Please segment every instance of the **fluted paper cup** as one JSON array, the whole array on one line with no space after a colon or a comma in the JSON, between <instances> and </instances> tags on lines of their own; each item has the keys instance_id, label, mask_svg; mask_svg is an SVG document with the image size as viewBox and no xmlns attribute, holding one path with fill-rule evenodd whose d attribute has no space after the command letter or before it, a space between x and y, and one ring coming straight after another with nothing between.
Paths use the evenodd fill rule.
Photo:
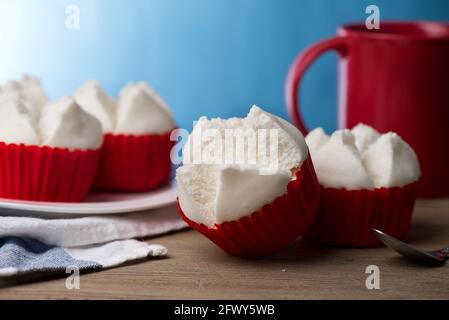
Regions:
<instances>
[{"instance_id":1,"label":"fluted paper cup","mask_svg":"<svg viewBox=\"0 0 449 320\"><path fill-rule=\"evenodd\" d=\"M0 198L40 201L69 202L75 202L82 201L87 194L93 183L100 157L100 150L72 150L42 146L28 146L21 144L7 144L0 141Z\"/></svg>"},{"instance_id":2,"label":"fluted paper cup","mask_svg":"<svg viewBox=\"0 0 449 320\"><path fill-rule=\"evenodd\" d=\"M402 240L409 230L416 196L416 182L402 187L382 188L371 190L349 190L330 188L322 188L321 197L321 203L315 221L310 229L305 235L305 239L325 244L348 247L378 247L384 245L373 235L372 228L376 228Z\"/></svg>"},{"instance_id":3,"label":"fluted paper cup","mask_svg":"<svg viewBox=\"0 0 449 320\"><path fill-rule=\"evenodd\" d=\"M105 134L101 158L97 176L94 184L96 189L104 189L122 191L145 191L157 188L165 183L169 180L171 169L170 151L175 142L170 141L170 132L163 134L155 134L135 136L133 135L125 135Z\"/></svg>"},{"instance_id":4,"label":"fluted paper cup","mask_svg":"<svg viewBox=\"0 0 449 320\"><path fill-rule=\"evenodd\" d=\"M226 222L210 227L195 222L187 218L178 203L179 211L183 219L193 228L203 234L228 254L248 258L258 258L270 255L287 246L299 237L303 235L312 223L319 204L320 189L312 163L309 156L296 174L296 178L288 183L286 193L276 199L271 203L264 206L259 210L235 221Z\"/></svg>"}]
</instances>

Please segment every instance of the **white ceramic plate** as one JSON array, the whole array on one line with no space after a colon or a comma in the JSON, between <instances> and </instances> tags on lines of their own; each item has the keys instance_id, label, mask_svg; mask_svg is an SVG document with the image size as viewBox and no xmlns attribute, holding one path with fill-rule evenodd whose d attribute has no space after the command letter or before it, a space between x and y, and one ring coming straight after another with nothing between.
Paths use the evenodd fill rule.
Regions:
<instances>
[{"instance_id":1,"label":"white ceramic plate","mask_svg":"<svg viewBox=\"0 0 449 320\"><path fill-rule=\"evenodd\" d=\"M0 215L6 215L37 216L42 217L61 217L87 215L92 215L115 214L140 211L162 207L176 202L177 193L176 184L173 180L171 183L157 190L140 193L113 193L93 192L89 194L84 202L78 203L64 203L28 201L3 199L0 199Z\"/></svg>"}]
</instances>

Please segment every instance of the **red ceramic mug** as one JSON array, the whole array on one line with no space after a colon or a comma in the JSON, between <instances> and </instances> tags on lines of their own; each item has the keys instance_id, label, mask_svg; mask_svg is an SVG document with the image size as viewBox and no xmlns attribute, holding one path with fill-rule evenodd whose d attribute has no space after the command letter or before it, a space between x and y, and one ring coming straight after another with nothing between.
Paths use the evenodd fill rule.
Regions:
<instances>
[{"instance_id":1,"label":"red ceramic mug","mask_svg":"<svg viewBox=\"0 0 449 320\"><path fill-rule=\"evenodd\" d=\"M286 85L286 101L291 116L297 126L305 135L308 131L300 115L298 87L305 72L312 62L326 51L333 50L339 53L339 91L338 124L339 128L351 128L360 122L370 125L381 132L394 131L401 135L416 151L420 161L422 172L420 183L419 196L436 197L449 196L449 24L434 22L383 22L378 30L368 30L363 23L343 26L337 32L337 36L313 45L297 57L290 69Z\"/></svg>"}]
</instances>

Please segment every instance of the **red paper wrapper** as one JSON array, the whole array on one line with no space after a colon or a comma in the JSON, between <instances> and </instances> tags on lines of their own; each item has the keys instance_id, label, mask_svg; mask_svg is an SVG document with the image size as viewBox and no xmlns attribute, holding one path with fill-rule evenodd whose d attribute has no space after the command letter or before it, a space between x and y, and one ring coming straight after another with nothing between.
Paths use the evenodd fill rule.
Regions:
<instances>
[{"instance_id":1,"label":"red paper wrapper","mask_svg":"<svg viewBox=\"0 0 449 320\"><path fill-rule=\"evenodd\" d=\"M186 217L178 203L178 208L181 216L189 225L207 237L228 254L249 258L258 258L267 256L287 246L304 233L312 223L319 204L320 188L309 156L296 174L296 179L288 183L286 193L252 214L235 221L225 222L211 228L192 221Z\"/></svg>"},{"instance_id":2,"label":"red paper wrapper","mask_svg":"<svg viewBox=\"0 0 449 320\"><path fill-rule=\"evenodd\" d=\"M416 182L403 187L383 188L372 190L348 190L329 188L322 188L321 197L321 203L314 223L305 235L305 239L325 244L348 247L378 247L384 245L373 235L372 228L378 229L400 239L404 238L409 230L416 196Z\"/></svg>"},{"instance_id":3,"label":"red paper wrapper","mask_svg":"<svg viewBox=\"0 0 449 320\"><path fill-rule=\"evenodd\" d=\"M100 150L72 151L66 149L43 146L31 146L12 144L6 144L0 141L0 198L40 201L67 202L78 202L84 199L90 188L95 176L100 157Z\"/></svg>"},{"instance_id":4,"label":"red paper wrapper","mask_svg":"<svg viewBox=\"0 0 449 320\"><path fill-rule=\"evenodd\" d=\"M170 152L175 142L170 140L170 132L163 134L157 134L137 136L131 135L123 135L105 134L104 141L99 168L95 179L94 186L99 189L104 189L124 191L147 191L158 187L168 181L170 175L171 167Z\"/></svg>"}]
</instances>

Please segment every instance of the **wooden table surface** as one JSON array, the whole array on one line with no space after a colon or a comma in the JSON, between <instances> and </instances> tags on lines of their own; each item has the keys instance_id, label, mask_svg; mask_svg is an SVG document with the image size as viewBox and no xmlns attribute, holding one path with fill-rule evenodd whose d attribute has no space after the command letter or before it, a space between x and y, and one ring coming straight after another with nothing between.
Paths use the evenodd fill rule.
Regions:
<instances>
[{"instance_id":1,"label":"wooden table surface","mask_svg":"<svg viewBox=\"0 0 449 320\"><path fill-rule=\"evenodd\" d=\"M206 239L194 231L189 230L152 239L148 242L163 244L168 247L170 254L169 258L158 260L148 260L99 272L88 273L80 277L80 290L67 290L65 286L65 278L52 277L36 280L25 279L0 281L0 299L173 299L343 299L347 298L364 299L407 298L449 298L449 265L441 267L428 267L412 264L385 248L375 249L346 249L316 246L299 242L274 257L263 260L246 260L227 256ZM412 229L408 238L410 242L422 248L439 248L449 244L449 199L445 200L419 200L416 206ZM366 276L365 270L368 265L377 265L380 270L380 290L368 290L365 285Z\"/></svg>"}]
</instances>

